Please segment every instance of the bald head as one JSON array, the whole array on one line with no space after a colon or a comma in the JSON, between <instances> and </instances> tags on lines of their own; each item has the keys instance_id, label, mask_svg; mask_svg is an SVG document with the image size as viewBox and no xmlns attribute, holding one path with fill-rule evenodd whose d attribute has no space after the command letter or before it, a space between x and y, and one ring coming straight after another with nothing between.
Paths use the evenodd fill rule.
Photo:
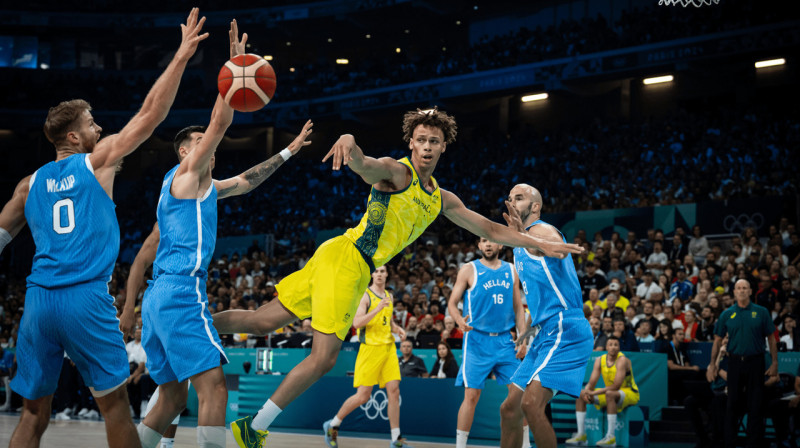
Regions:
<instances>
[{"instance_id":1,"label":"bald head","mask_svg":"<svg viewBox=\"0 0 800 448\"><path fill-rule=\"evenodd\" d=\"M532 217L537 220L542 210L543 201L540 192L535 188L527 184L516 184L511 190L509 194L509 200L522 219L523 223L528 224Z\"/></svg>"},{"instance_id":2,"label":"bald head","mask_svg":"<svg viewBox=\"0 0 800 448\"><path fill-rule=\"evenodd\" d=\"M744 279L740 279L735 283L734 288L734 295L736 300L740 307L745 307L750 301L751 296L752 292L750 284L748 280Z\"/></svg>"}]
</instances>

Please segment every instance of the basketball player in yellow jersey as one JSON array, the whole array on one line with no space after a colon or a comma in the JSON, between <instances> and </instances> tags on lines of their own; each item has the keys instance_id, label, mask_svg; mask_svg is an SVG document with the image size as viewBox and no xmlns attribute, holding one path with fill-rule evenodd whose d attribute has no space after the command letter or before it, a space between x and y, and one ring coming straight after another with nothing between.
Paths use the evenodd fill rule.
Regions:
<instances>
[{"instance_id":1,"label":"basketball player in yellow jersey","mask_svg":"<svg viewBox=\"0 0 800 448\"><path fill-rule=\"evenodd\" d=\"M337 439L339 426L347 415L369 401L373 387L376 383L381 388L385 387L388 399L388 413L393 447L407 447L400 433L399 420L399 383L401 379L396 345L393 333L397 333L405 341L405 331L393 321L393 296L385 289L388 273L387 267L383 266L376 269L372 276L372 283L363 295L353 320L353 326L357 327L360 345L355 367L354 384L358 391L346 400L334 417L323 424L323 429L327 445L332 448L338 447Z\"/></svg>"},{"instance_id":2,"label":"basketball player in yellow jersey","mask_svg":"<svg viewBox=\"0 0 800 448\"><path fill-rule=\"evenodd\" d=\"M335 364L342 342L349 330L359 302L375 269L384 264L418 238L440 213L456 224L479 236L509 246L539 249L546 256L563 257L570 253L582 253L580 246L541 239L496 223L466 208L460 199L452 193L441 189L432 175L439 158L455 139L457 127L454 118L437 109L424 112L419 110L405 113L403 124L404 140L408 143L411 155L401 160L366 157L350 134L342 135L322 161L332 159L333 169L339 171L345 164L372 186L366 212L358 226L350 229L343 235L327 241L320 246L304 268L283 279L277 286L278 298L254 311L231 310L214 315L214 325L219 333L235 333L266 334L295 320L311 317L314 334L311 354L290 372L255 417L245 417L232 423L233 435L239 446L249 448L262 446L269 426L282 410Z\"/></svg>"},{"instance_id":3,"label":"basketball player in yellow jersey","mask_svg":"<svg viewBox=\"0 0 800 448\"><path fill-rule=\"evenodd\" d=\"M585 427L586 407L587 403L593 403L597 409L607 408L608 430L604 438L597 442L597 446L616 446L615 432L617 413L629 406L637 404L640 398L639 391L634 379L631 362L620 350L620 341L616 336L610 336L606 343L607 354L603 355L595 360L592 373L589 381L576 401L576 418L578 426L578 431L573 438L566 440L567 445L587 446ZM602 375L606 387L595 389L596 384Z\"/></svg>"}]
</instances>

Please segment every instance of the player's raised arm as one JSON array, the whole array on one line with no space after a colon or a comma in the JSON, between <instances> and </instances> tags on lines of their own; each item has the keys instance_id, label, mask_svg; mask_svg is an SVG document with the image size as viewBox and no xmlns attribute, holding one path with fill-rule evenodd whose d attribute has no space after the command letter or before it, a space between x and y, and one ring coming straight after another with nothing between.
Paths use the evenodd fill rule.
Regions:
<instances>
[{"instance_id":1,"label":"player's raised arm","mask_svg":"<svg viewBox=\"0 0 800 448\"><path fill-rule=\"evenodd\" d=\"M214 181L216 187L218 192L218 199L231 196L245 194L256 188L275 172L278 168L293 155L300 151L304 147L310 145L311 141L306 140L313 131L313 122L309 119L303 127L301 131L291 143L283 150L266 161L259 164L236 176L224 180Z\"/></svg>"},{"instance_id":2,"label":"player's raised arm","mask_svg":"<svg viewBox=\"0 0 800 448\"><path fill-rule=\"evenodd\" d=\"M25 203L27 198L31 176L27 176L20 181L15 189L11 199L5 205L0 213L0 254L4 248L20 231L26 224L26 220L24 212Z\"/></svg>"},{"instance_id":3,"label":"player's raised arm","mask_svg":"<svg viewBox=\"0 0 800 448\"><path fill-rule=\"evenodd\" d=\"M131 266L126 287L126 299L122 313L120 317L120 329L125 337L133 334L135 307L136 300L144 282L145 271L152 265L155 259L157 250L160 240L160 230L156 222L151 233L146 239L136 256Z\"/></svg>"},{"instance_id":4,"label":"player's raised arm","mask_svg":"<svg viewBox=\"0 0 800 448\"><path fill-rule=\"evenodd\" d=\"M442 199L443 203L442 212L452 222L476 235L507 246L532 248L540 251L546 256L560 258L572 253L579 254L584 250L578 245L549 241L542 238L522 233L503 225L493 222L479 214L466 208L462 201L455 194L442 189Z\"/></svg>"},{"instance_id":5,"label":"player's raised arm","mask_svg":"<svg viewBox=\"0 0 800 448\"><path fill-rule=\"evenodd\" d=\"M471 263L465 263L459 270L456 281L451 292L450 298L448 300L448 308L450 315L455 321L458 327L465 333L473 329L473 327L469 326L466 321L470 316L462 316L462 314L458 309L458 303L462 300L464 292L469 288L469 280L474 276L475 268Z\"/></svg>"},{"instance_id":6,"label":"player's raised arm","mask_svg":"<svg viewBox=\"0 0 800 448\"><path fill-rule=\"evenodd\" d=\"M173 103L183 74L188 61L194 54L200 41L208 38L208 33L199 34L205 21L205 17L199 19L199 8L193 8L188 16L186 24L181 24L182 36L181 44L172 60L165 70L155 83L146 97L140 110L119 133L99 141L91 156L91 161L94 169L109 168L114 169L121 159L132 152L151 136L156 127L166 118Z\"/></svg>"},{"instance_id":7,"label":"player's raised arm","mask_svg":"<svg viewBox=\"0 0 800 448\"><path fill-rule=\"evenodd\" d=\"M350 134L343 134L335 143L331 149L322 160L323 163L332 158L332 170L340 170L344 164L348 166L361 177L367 183L371 185L386 181L396 188L403 189L410 181L411 175L406 167L392 158L386 157L378 159L366 156L356 143L354 137Z\"/></svg>"}]
</instances>

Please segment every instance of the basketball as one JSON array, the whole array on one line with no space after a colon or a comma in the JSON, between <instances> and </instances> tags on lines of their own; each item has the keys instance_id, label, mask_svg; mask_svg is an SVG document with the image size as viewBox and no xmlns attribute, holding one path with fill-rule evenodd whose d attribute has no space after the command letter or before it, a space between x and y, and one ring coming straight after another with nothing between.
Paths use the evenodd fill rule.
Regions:
<instances>
[{"instance_id":1,"label":"basketball","mask_svg":"<svg viewBox=\"0 0 800 448\"><path fill-rule=\"evenodd\" d=\"M252 112L261 109L271 100L276 88L276 75L270 64L260 56L253 54L245 54L233 57L223 65L218 76L218 89L225 102L234 109L241 112Z\"/></svg>"}]
</instances>

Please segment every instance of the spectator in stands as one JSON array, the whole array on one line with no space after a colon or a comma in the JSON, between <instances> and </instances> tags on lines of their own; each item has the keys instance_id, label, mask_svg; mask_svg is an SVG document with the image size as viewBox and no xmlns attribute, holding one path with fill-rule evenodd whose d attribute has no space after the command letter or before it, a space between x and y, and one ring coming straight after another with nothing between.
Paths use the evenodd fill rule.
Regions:
<instances>
[{"instance_id":1,"label":"spectator in stands","mask_svg":"<svg viewBox=\"0 0 800 448\"><path fill-rule=\"evenodd\" d=\"M445 317L440 311L441 304L437 301L432 301L429 308L429 313L432 318L434 323L444 321Z\"/></svg>"},{"instance_id":2,"label":"spectator in stands","mask_svg":"<svg viewBox=\"0 0 800 448\"><path fill-rule=\"evenodd\" d=\"M685 266L681 265L676 271L677 277L676 281L671 286L669 290L669 302L670 302L677 297L683 301L687 301L691 299L694 288L691 282L687 279Z\"/></svg>"},{"instance_id":3,"label":"spectator in stands","mask_svg":"<svg viewBox=\"0 0 800 448\"><path fill-rule=\"evenodd\" d=\"M2 345L0 345L0 381L3 384L5 397L3 405L0 408L0 412L5 412L11 409L11 390L9 385L14 363L14 354L4 349Z\"/></svg>"},{"instance_id":4,"label":"spectator in stands","mask_svg":"<svg viewBox=\"0 0 800 448\"><path fill-rule=\"evenodd\" d=\"M779 350L784 351L800 351L800 332L797 328L797 316L792 314L787 314L783 316L782 323L782 327L780 331Z\"/></svg>"},{"instance_id":5,"label":"spectator in stands","mask_svg":"<svg viewBox=\"0 0 800 448\"><path fill-rule=\"evenodd\" d=\"M624 284L626 280L626 273L620 267L620 261L619 257L611 257L609 268L606 274L606 277L609 282L613 281L615 279L622 284Z\"/></svg>"},{"instance_id":6,"label":"spectator in stands","mask_svg":"<svg viewBox=\"0 0 800 448\"><path fill-rule=\"evenodd\" d=\"M641 320L636 328L635 336L638 343L650 343L655 341L655 339L651 332L651 322L648 320Z\"/></svg>"},{"instance_id":7,"label":"spectator in stands","mask_svg":"<svg viewBox=\"0 0 800 448\"><path fill-rule=\"evenodd\" d=\"M728 399L725 424L725 444L731 446L737 430L737 413L741 399L746 402L749 413L747 432L749 446L755 446L759 443L762 429L761 405L764 371L770 377L778 374L777 343L774 336L775 327L766 308L751 302L752 291L747 280L737 280L735 287L736 304L723 312L715 328L715 336L711 359L716 359L722 339L726 335L730 336L727 348L729 354L728 385ZM768 338L772 362L769 369L765 369L764 350L764 338ZM716 367L712 364L707 371L707 379L712 382L716 374ZM746 318L735 319L736 315Z\"/></svg>"},{"instance_id":8,"label":"spectator in stands","mask_svg":"<svg viewBox=\"0 0 800 448\"><path fill-rule=\"evenodd\" d=\"M444 329L441 334L442 336L442 340L445 341L449 338L455 338L459 339L463 338L463 331L456 327L455 322L453 318L447 315L444 320Z\"/></svg>"},{"instance_id":9,"label":"spectator in stands","mask_svg":"<svg viewBox=\"0 0 800 448\"><path fill-rule=\"evenodd\" d=\"M653 272L649 270L644 272L644 282L639 285L636 290L636 295L637 295L644 300L653 300L652 294L664 292L658 285L653 282Z\"/></svg>"},{"instance_id":10,"label":"spectator in stands","mask_svg":"<svg viewBox=\"0 0 800 448\"><path fill-rule=\"evenodd\" d=\"M458 365L448 343L444 341L440 341L437 345L437 360L431 369L429 376L431 378L455 378L458 374Z\"/></svg>"},{"instance_id":11,"label":"spectator in stands","mask_svg":"<svg viewBox=\"0 0 800 448\"><path fill-rule=\"evenodd\" d=\"M606 301L601 301L599 291L595 288L590 289L588 295L588 299L584 303L584 310L586 313L587 307L589 312L593 309L595 305L600 306L604 311L607 307Z\"/></svg>"},{"instance_id":12,"label":"spectator in stands","mask_svg":"<svg viewBox=\"0 0 800 448\"><path fill-rule=\"evenodd\" d=\"M433 318L430 314L426 314L422 320L419 331L417 334L415 345L418 348L433 348L441 338L440 331L437 331L434 327L434 323Z\"/></svg>"},{"instance_id":13,"label":"spectator in stands","mask_svg":"<svg viewBox=\"0 0 800 448\"><path fill-rule=\"evenodd\" d=\"M613 318L610 316L606 316L602 318L602 323L600 329L600 333L595 338L593 349L595 351L601 351L605 349L605 345L607 340L613 333L614 327L613 322Z\"/></svg>"},{"instance_id":14,"label":"spectator in stands","mask_svg":"<svg viewBox=\"0 0 800 448\"><path fill-rule=\"evenodd\" d=\"M697 320L696 312L694 309L690 308L683 313L683 327L685 335L684 342L698 342L697 334L699 327L699 323Z\"/></svg>"},{"instance_id":15,"label":"spectator in stands","mask_svg":"<svg viewBox=\"0 0 800 448\"><path fill-rule=\"evenodd\" d=\"M669 260L683 260L688 253L687 245L683 241L680 235L677 234L673 236L671 247L667 255Z\"/></svg>"},{"instance_id":16,"label":"spectator in stands","mask_svg":"<svg viewBox=\"0 0 800 448\"><path fill-rule=\"evenodd\" d=\"M394 300L394 319L396 323L405 329L407 326L409 314L406 303L401 300Z\"/></svg>"},{"instance_id":17,"label":"spectator in stands","mask_svg":"<svg viewBox=\"0 0 800 448\"><path fill-rule=\"evenodd\" d=\"M147 357L141 342L142 329L137 327L134 334L134 339L126 344L126 348L130 369L130 374L127 385L128 393L135 418L140 418L141 412L141 403L145 399L153 392L155 388L147 373L145 365Z\"/></svg>"},{"instance_id":18,"label":"spectator in stands","mask_svg":"<svg viewBox=\"0 0 800 448\"><path fill-rule=\"evenodd\" d=\"M408 316L407 326L405 327L406 333L406 339L414 342L419 331L417 320L416 316Z\"/></svg>"},{"instance_id":19,"label":"spectator in stands","mask_svg":"<svg viewBox=\"0 0 800 448\"><path fill-rule=\"evenodd\" d=\"M586 404L594 404L599 410L606 408L608 423L606 436L595 444L599 446L616 446L615 433L617 425L617 414L629 406L636 405L639 401L639 390L634 379L631 361L624 355L618 339L613 336L607 340L605 349L607 353L595 359L591 375L588 383L580 393L580 397L576 401L576 416L578 432L570 439L565 442L569 444L585 445L587 441L585 430ZM595 389L597 383L602 376L606 387Z\"/></svg>"},{"instance_id":20,"label":"spectator in stands","mask_svg":"<svg viewBox=\"0 0 800 448\"><path fill-rule=\"evenodd\" d=\"M604 334L601 330L602 323L600 319L594 316L591 316L588 318L593 335L593 344L594 342L593 348L597 344L597 340Z\"/></svg>"},{"instance_id":21,"label":"spectator in stands","mask_svg":"<svg viewBox=\"0 0 800 448\"><path fill-rule=\"evenodd\" d=\"M639 324L644 321L648 321L650 323L650 327L649 331L651 335L655 336L658 329L659 323L659 319L656 318L654 314L654 306L652 302L646 301L643 306L643 314L637 322Z\"/></svg>"},{"instance_id":22,"label":"spectator in stands","mask_svg":"<svg viewBox=\"0 0 800 448\"><path fill-rule=\"evenodd\" d=\"M594 261L587 261L584 266L585 274L580 280L581 286L583 290L584 300L588 300L588 295L590 290L593 289L601 290L606 287L608 283L605 277L597 273L597 267Z\"/></svg>"},{"instance_id":23,"label":"spectator in stands","mask_svg":"<svg viewBox=\"0 0 800 448\"><path fill-rule=\"evenodd\" d=\"M702 235L700 227L701 226L695 225L692 230L693 235L689 242L688 249L689 253L694 259L697 264L702 263L705 259L706 255L711 251L709 244L705 236Z\"/></svg>"},{"instance_id":24,"label":"spectator in stands","mask_svg":"<svg viewBox=\"0 0 800 448\"><path fill-rule=\"evenodd\" d=\"M420 377L427 378L428 374L422 359L413 354L413 349L410 341L406 340L401 343L401 355L399 358L401 377Z\"/></svg>"},{"instance_id":25,"label":"spectator in stands","mask_svg":"<svg viewBox=\"0 0 800 448\"><path fill-rule=\"evenodd\" d=\"M653 245L653 252L649 255L645 264L648 269L656 276L661 275L667 266L669 259L667 254L662 250L663 242L656 240Z\"/></svg>"},{"instance_id":26,"label":"spectator in stands","mask_svg":"<svg viewBox=\"0 0 800 448\"><path fill-rule=\"evenodd\" d=\"M624 319L618 319L613 320L613 333L609 338L613 337L619 339L620 349L627 352L638 352L640 349L636 337L633 332L628 328Z\"/></svg>"},{"instance_id":27,"label":"spectator in stands","mask_svg":"<svg viewBox=\"0 0 800 448\"><path fill-rule=\"evenodd\" d=\"M629 278L638 277L640 273L644 273L647 269L644 263L641 259L641 254L636 250L632 250L627 254L627 258L622 268L623 270Z\"/></svg>"},{"instance_id":28,"label":"spectator in stands","mask_svg":"<svg viewBox=\"0 0 800 448\"><path fill-rule=\"evenodd\" d=\"M778 301L778 291L773 286L772 280L768 273L762 272L759 277L760 278L758 291L756 293L754 302L758 305L765 307L768 311L772 312L775 308L775 306Z\"/></svg>"},{"instance_id":29,"label":"spectator in stands","mask_svg":"<svg viewBox=\"0 0 800 448\"><path fill-rule=\"evenodd\" d=\"M701 313L697 328L695 332L695 338L701 342L706 342L713 341L714 327L716 317L712 307L708 305L703 307Z\"/></svg>"}]
</instances>

